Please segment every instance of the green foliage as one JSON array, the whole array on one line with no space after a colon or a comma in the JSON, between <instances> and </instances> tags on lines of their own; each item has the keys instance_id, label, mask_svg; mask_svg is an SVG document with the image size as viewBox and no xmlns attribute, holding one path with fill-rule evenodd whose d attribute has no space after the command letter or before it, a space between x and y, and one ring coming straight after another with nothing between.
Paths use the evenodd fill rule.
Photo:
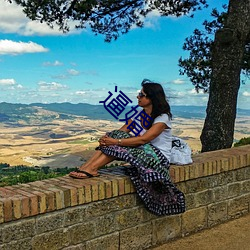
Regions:
<instances>
[{"instance_id":1,"label":"green foliage","mask_svg":"<svg viewBox=\"0 0 250 250\"><path fill-rule=\"evenodd\" d=\"M202 90L205 92L209 91L212 69L212 65L211 61L212 57L212 50L214 43L214 39L215 33L219 30L223 29L225 23L227 19L227 7L225 4L223 7L225 11L220 13L214 8L211 14L213 21L208 21L206 20L203 22L204 30L195 29L193 33L190 37L186 38L183 47L184 51L189 51L189 58L185 59L181 58L179 59L180 73L182 75L186 74L190 79L192 83L197 91ZM245 77L249 77L250 73L250 36L245 46L245 52L241 68L243 73Z\"/></svg>"},{"instance_id":2,"label":"green foliage","mask_svg":"<svg viewBox=\"0 0 250 250\"><path fill-rule=\"evenodd\" d=\"M141 0L125 0L121 1L115 0L105 0L101 1L97 0L74 0L70 1L60 0L48 0L44 1L30 0L7 0L10 2L14 2L23 7L24 13L32 20L38 20L47 23L52 29L56 23L63 32L68 32L70 28L69 22L75 21L76 25L76 28L83 29L89 26L95 34L101 34L105 35L105 41L109 42L113 39L117 39L120 35L128 32L133 25L140 27L143 27L143 20L149 13L156 10L163 16L182 16L207 6L207 0L186 0L182 1L176 0L161 1Z\"/></svg>"},{"instance_id":3,"label":"green foliage","mask_svg":"<svg viewBox=\"0 0 250 250\"><path fill-rule=\"evenodd\" d=\"M66 168L68 167L62 168L52 169L49 167L32 167L22 166L24 165L11 167L10 168L9 164L4 163L0 163L0 186L14 185L17 184L32 182L39 180L47 179L52 178L63 176L76 169L77 168Z\"/></svg>"},{"instance_id":4,"label":"green foliage","mask_svg":"<svg viewBox=\"0 0 250 250\"><path fill-rule=\"evenodd\" d=\"M235 142L234 147L237 147L250 144L250 137L245 137L241 139L236 143Z\"/></svg>"},{"instance_id":5,"label":"green foliage","mask_svg":"<svg viewBox=\"0 0 250 250\"><path fill-rule=\"evenodd\" d=\"M6 163L0 163L0 187L6 186L17 185L15 184L27 183L46 179L59 177L67 175L68 173L77 169L78 168L67 168L69 167L52 169L49 167L30 167L21 165L19 166L10 167L10 165ZM120 165L120 163L113 163L109 165L105 165L103 168L107 168L116 167Z\"/></svg>"}]
</instances>

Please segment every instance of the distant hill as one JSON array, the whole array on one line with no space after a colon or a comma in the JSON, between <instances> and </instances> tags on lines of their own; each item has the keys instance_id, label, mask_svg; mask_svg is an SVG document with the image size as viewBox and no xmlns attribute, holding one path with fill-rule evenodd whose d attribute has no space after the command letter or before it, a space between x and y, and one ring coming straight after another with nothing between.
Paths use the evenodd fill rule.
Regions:
<instances>
[{"instance_id":1,"label":"distant hill","mask_svg":"<svg viewBox=\"0 0 250 250\"><path fill-rule=\"evenodd\" d=\"M115 118L105 109L103 105L93 105L85 103L74 104L70 103L55 103L45 104L41 103L23 104L15 104L3 102L0 105L0 122L10 123L15 122L22 120L28 123L36 121L46 122L51 121L57 118L60 119L74 119L74 116L83 116L89 119L98 120L115 120ZM188 118L197 118L201 119L205 118L206 107L202 106L172 106L173 117ZM242 109L237 109L237 115L246 116L250 116L250 110ZM131 107L127 107L119 117L120 118L125 118L125 113L129 111Z\"/></svg>"},{"instance_id":2,"label":"distant hill","mask_svg":"<svg viewBox=\"0 0 250 250\"><path fill-rule=\"evenodd\" d=\"M29 105L29 106L33 106L42 107L42 108L47 110L56 112L60 114L68 114L80 116L86 116L90 119L98 120L99 119L112 120L112 117L103 106L104 105L93 105L85 103L74 104L66 102L64 103L52 103L48 104L34 103Z\"/></svg>"}]
</instances>

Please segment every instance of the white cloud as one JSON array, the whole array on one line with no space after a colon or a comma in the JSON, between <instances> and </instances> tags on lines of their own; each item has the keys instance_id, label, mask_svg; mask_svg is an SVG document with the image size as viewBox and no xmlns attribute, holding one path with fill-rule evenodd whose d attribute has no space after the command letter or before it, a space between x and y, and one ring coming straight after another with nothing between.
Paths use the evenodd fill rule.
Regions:
<instances>
[{"instance_id":1,"label":"white cloud","mask_svg":"<svg viewBox=\"0 0 250 250\"><path fill-rule=\"evenodd\" d=\"M16 81L13 79L0 79L0 86L12 86L16 84Z\"/></svg>"},{"instance_id":2,"label":"white cloud","mask_svg":"<svg viewBox=\"0 0 250 250\"><path fill-rule=\"evenodd\" d=\"M16 87L19 89L23 89L24 87L20 84L19 83Z\"/></svg>"},{"instance_id":3,"label":"white cloud","mask_svg":"<svg viewBox=\"0 0 250 250\"><path fill-rule=\"evenodd\" d=\"M57 60L54 62L44 62L43 65L46 66L62 66L63 64L63 63Z\"/></svg>"},{"instance_id":4,"label":"white cloud","mask_svg":"<svg viewBox=\"0 0 250 250\"><path fill-rule=\"evenodd\" d=\"M9 79L0 79L0 86L2 91L7 91L12 90L10 91L15 90L19 90L17 91L24 89L24 88L21 84L17 84L15 80L16 79L11 79L11 78Z\"/></svg>"},{"instance_id":5,"label":"white cloud","mask_svg":"<svg viewBox=\"0 0 250 250\"><path fill-rule=\"evenodd\" d=\"M0 13L0 31L4 33L14 33L23 28L23 25L27 20L21 8L19 7L14 3L10 4L10 3L4 0L0 0L0 6L1 4Z\"/></svg>"},{"instance_id":6,"label":"white cloud","mask_svg":"<svg viewBox=\"0 0 250 250\"><path fill-rule=\"evenodd\" d=\"M49 50L40 45L30 41L30 42L27 43L23 42L16 42L9 40L0 40L0 55L9 54L14 55L28 53L29 53L47 52Z\"/></svg>"},{"instance_id":7,"label":"white cloud","mask_svg":"<svg viewBox=\"0 0 250 250\"><path fill-rule=\"evenodd\" d=\"M4 0L0 0L0 32L5 33L18 33L18 34L26 36L35 35L41 36L46 35L66 35L61 31L59 30L57 25L56 24L54 29L52 29L45 23L41 23L38 21L33 21L26 17L22 10L22 7L21 7L14 3L14 2L10 4L10 3ZM75 22L69 22L70 30L72 30L68 33L81 33L82 30L77 30L73 27L75 27Z\"/></svg>"},{"instance_id":8,"label":"white cloud","mask_svg":"<svg viewBox=\"0 0 250 250\"><path fill-rule=\"evenodd\" d=\"M181 79L177 79L172 81L174 82L172 83L177 84L185 84L185 81Z\"/></svg>"},{"instance_id":9,"label":"white cloud","mask_svg":"<svg viewBox=\"0 0 250 250\"><path fill-rule=\"evenodd\" d=\"M76 91L75 94L78 95L85 95L87 93L84 91Z\"/></svg>"},{"instance_id":10,"label":"white cloud","mask_svg":"<svg viewBox=\"0 0 250 250\"><path fill-rule=\"evenodd\" d=\"M49 83L42 81L38 83L39 89L39 91L55 91L55 90L57 91L64 90L68 88L66 85L62 85L62 84L54 82Z\"/></svg>"},{"instance_id":11,"label":"white cloud","mask_svg":"<svg viewBox=\"0 0 250 250\"><path fill-rule=\"evenodd\" d=\"M177 91L173 89L168 90L168 93L171 93L170 98L170 105L187 105L202 106L206 106L207 104L208 98L208 94L205 94L202 92L197 93L195 89L188 89L181 91Z\"/></svg>"},{"instance_id":12,"label":"white cloud","mask_svg":"<svg viewBox=\"0 0 250 250\"><path fill-rule=\"evenodd\" d=\"M142 22L143 20L144 26L145 28L156 29L160 29L160 25L159 22L160 18L162 18L161 14L158 10L154 10L150 12L149 12L145 19L145 17L141 17ZM174 15L170 15L166 18L176 19L178 18ZM132 28L133 29L137 28L137 26L133 25Z\"/></svg>"},{"instance_id":13,"label":"white cloud","mask_svg":"<svg viewBox=\"0 0 250 250\"><path fill-rule=\"evenodd\" d=\"M192 89L187 92L191 94L194 95L198 94L196 90L194 89Z\"/></svg>"},{"instance_id":14,"label":"white cloud","mask_svg":"<svg viewBox=\"0 0 250 250\"><path fill-rule=\"evenodd\" d=\"M246 97L250 97L250 92L246 91L245 91L241 94Z\"/></svg>"},{"instance_id":15,"label":"white cloud","mask_svg":"<svg viewBox=\"0 0 250 250\"><path fill-rule=\"evenodd\" d=\"M208 93L204 93L203 90L199 90L199 92L197 92L195 88L192 89L187 92L190 93L192 95L206 95L207 97Z\"/></svg>"},{"instance_id":16,"label":"white cloud","mask_svg":"<svg viewBox=\"0 0 250 250\"><path fill-rule=\"evenodd\" d=\"M69 69L68 72L68 74L75 76L80 74L80 72L74 69Z\"/></svg>"},{"instance_id":17,"label":"white cloud","mask_svg":"<svg viewBox=\"0 0 250 250\"><path fill-rule=\"evenodd\" d=\"M150 12L144 20L144 26L145 28L149 28L153 29L158 28L159 24L159 22L160 14L158 10L152 10L154 11Z\"/></svg>"}]
</instances>

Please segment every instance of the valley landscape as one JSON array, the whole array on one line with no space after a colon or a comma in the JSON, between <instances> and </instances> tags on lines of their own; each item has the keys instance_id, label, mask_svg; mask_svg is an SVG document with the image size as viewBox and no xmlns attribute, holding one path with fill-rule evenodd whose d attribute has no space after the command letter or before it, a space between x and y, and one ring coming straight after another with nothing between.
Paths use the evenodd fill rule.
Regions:
<instances>
[{"instance_id":1,"label":"valley landscape","mask_svg":"<svg viewBox=\"0 0 250 250\"><path fill-rule=\"evenodd\" d=\"M113 117L101 106L85 104L59 104L49 105L39 104L25 105L0 103L0 163L7 163L11 166L21 165L32 166L50 166L51 168L66 167L75 167L80 165L89 158L95 148L98 144L99 137L105 134L105 132L120 128L123 123L110 119ZM203 126L204 118L204 109L199 109L190 107L185 110L177 107L173 112L174 116L173 123L173 134L187 141L194 153L198 153L201 148L199 137ZM250 137L250 116L248 112L243 110L237 116L234 139L237 141L244 137Z\"/></svg>"}]
</instances>

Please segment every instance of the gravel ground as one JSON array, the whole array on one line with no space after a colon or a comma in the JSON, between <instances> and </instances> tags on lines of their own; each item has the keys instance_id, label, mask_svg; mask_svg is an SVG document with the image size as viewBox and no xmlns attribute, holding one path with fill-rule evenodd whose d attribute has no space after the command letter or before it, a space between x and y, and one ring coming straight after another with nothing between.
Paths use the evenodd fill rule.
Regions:
<instances>
[{"instance_id":1,"label":"gravel ground","mask_svg":"<svg viewBox=\"0 0 250 250\"><path fill-rule=\"evenodd\" d=\"M217 226L189 236L168 243L159 247L153 248L151 250L250 250L250 214L233 220Z\"/></svg>"}]
</instances>

